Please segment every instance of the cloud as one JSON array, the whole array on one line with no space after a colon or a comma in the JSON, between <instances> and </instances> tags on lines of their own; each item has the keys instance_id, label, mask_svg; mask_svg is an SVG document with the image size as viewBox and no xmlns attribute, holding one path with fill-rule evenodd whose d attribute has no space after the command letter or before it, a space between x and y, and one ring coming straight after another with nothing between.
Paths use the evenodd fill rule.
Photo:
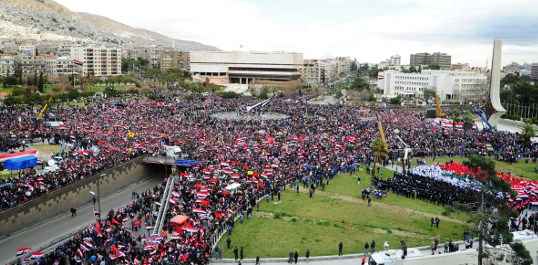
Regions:
<instances>
[{"instance_id":1,"label":"cloud","mask_svg":"<svg viewBox=\"0 0 538 265\"><path fill-rule=\"evenodd\" d=\"M538 61L536 41L538 37L538 5L532 0L376 0L173 0L152 0L150 5L146 0L131 0L126 7L125 1L95 0L91 1L75 0L56 0L72 9L104 15L133 26L145 28L175 37L203 42L226 50L237 49L242 45L251 50L285 50L305 53L305 57L341 56L357 57L360 61L378 62L398 52L406 63L411 52L440 51L452 54L454 62L468 62L482 66L491 55L491 45L494 38L503 38L506 44L504 61Z\"/></svg>"}]
</instances>

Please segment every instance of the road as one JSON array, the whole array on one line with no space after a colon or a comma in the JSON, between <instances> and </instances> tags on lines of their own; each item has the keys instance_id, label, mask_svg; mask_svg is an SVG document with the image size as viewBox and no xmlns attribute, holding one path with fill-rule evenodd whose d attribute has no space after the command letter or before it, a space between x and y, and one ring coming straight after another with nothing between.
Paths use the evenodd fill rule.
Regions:
<instances>
[{"instance_id":1,"label":"road","mask_svg":"<svg viewBox=\"0 0 538 265\"><path fill-rule=\"evenodd\" d=\"M67 212L45 220L0 240L0 264L5 264L15 258L16 250L20 246L30 247L35 250L48 246L52 243L64 238L68 235L77 231L94 222L93 204L89 203L77 209L77 217L72 217L68 210ZM102 198L101 203L102 212L106 214L109 210L122 207L128 204L131 199L132 192L142 192L159 184L161 179L153 178L155 179L146 179L129 185L113 194Z\"/></svg>"}]
</instances>

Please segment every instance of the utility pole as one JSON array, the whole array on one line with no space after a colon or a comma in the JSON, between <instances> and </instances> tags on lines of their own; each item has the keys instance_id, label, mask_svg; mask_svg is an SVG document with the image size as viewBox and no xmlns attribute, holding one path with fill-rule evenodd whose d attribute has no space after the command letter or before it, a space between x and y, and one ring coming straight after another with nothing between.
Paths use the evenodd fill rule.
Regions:
<instances>
[{"instance_id":1,"label":"utility pole","mask_svg":"<svg viewBox=\"0 0 538 265\"><path fill-rule=\"evenodd\" d=\"M483 217L484 209L484 192L482 189L481 194L481 201L480 212L482 216L481 217L479 224L479 238L478 257L478 265L482 265L483 247L483 225L484 227L483 221L484 215Z\"/></svg>"},{"instance_id":2,"label":"utility pole","mask_svg":"<svg viewBox=\"0 0 538 265\"><path fill-rule=\"evenodd\" d=\"M97 200L98 208L99 218L100 220L102 215L101 210L101 202L100 185L100 181L103 176L104 178L104 173L97 178L97 186L96 184L97 192Z\"/></svg>"}]
</instances>

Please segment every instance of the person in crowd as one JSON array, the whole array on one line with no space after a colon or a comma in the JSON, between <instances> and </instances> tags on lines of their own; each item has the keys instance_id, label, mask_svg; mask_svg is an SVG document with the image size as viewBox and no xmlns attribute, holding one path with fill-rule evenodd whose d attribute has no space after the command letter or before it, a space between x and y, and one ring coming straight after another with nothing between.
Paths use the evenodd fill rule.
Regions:
<instances>
[{"instance_id":1,"label":"person in crowd","mask_svg":"<svg viewBox=\"0 0 538 265\"><path fill-rule=\"evenodd\" d=\"M234 247L233 251L234 255L234 260L237 260L235 261L239 260L239 251L237 247L238 246Z\"/></svg>"},{"instance_id":2,"label":"person in crowd","mask_svg":"<svg viewBox=\"0 0 538 265\"><path fill-rule=\"evenodd\" d=\"M466 132L455 130L444 130L424 119L423 113L411 110L371 110L365 114L352 107L336 106L308 106L300 101L292 104L285 99L274 99L267 110L287 114L289 119L270 121L229 121L216 119L211 115L217 112L234 110L253 102L250 98L225 99L215 96L195 96L188 100L174 96L154 99L137 96L122 99L112 98L99 100L83 108L51 108L50 112L65 124L58 128L50 127L35 118L32 107L0 107L0 150L17 151L27 147L27 143L36 138L70 147L64 150L58 171L44 173L31 169L24 171L19 178L0 180L0 211L10 209L71 184L75 184L104 170L122 165L143 156L158 156L164 144L179 145L186 156L201 163L179 173L179 183L173 187L174 197L167 213L163 230L174 235L173 240L165 241L163 236L145 235L128 228L141 226L150 227L154 225L153 206L162 196L167 182L140 194L132 194L132 202L126 207L101 214L101 220L89 226L39 261L45 264L67 261L71 264L82 263L95 256L95 262L134 264L162 264L178 260L183 264L206 264L211 254L212 237L224 233L231 234L235 223L233 219L260 205L256 202L264 197L271 197L287 185L302 183L312 199L317 187L328 184L332 178L340 172L354 172L360 162L368 165L369 172L373 157L369 144L378 136L377 123L367 117L378 117L385 127L387 141L391 149L403 148L393 134L397 127L400 131L399 136L412 148L416 156L451 155L486 153L488 143L501 158L526 157L538 154L538 145L522 146L514 134L472 129ZM453 183L441 182L427 177L410 174L398 174L387 180L374 179L377 187L407 196L448 204L476 201L477 192ZM187 227L179 228L167 221L179 214L189 216ZM231 193L225 188L235 182L241 186ZM233 250L235 260L241 261L237 245ZM370 206L373 193L364 196ZM288 258L290 263L295 260L293 250ZM375 240L368 248L375 253ZM307 109L316 115L303 116Z\"/></svg>"}]
</instances>

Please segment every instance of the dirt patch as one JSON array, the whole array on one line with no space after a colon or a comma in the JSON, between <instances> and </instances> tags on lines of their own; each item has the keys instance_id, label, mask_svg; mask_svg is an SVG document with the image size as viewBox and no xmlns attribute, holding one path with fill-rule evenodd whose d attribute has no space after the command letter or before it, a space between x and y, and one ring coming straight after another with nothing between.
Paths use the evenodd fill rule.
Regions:
<instances>
[{"instance_id":1,"label":"dirt patch","mask_svg":"<svg viewBox=\"0 0 538 265\"><path fill-rule=\"evenodd\" d=\"M381 234L392 234L397 236L406 237L415 237L417 238L422 236L416 233L399 230L390 230L390 232L387 230L379 228L374 228L370 230L372 233Z\"/></svg>"}]
</instances>

